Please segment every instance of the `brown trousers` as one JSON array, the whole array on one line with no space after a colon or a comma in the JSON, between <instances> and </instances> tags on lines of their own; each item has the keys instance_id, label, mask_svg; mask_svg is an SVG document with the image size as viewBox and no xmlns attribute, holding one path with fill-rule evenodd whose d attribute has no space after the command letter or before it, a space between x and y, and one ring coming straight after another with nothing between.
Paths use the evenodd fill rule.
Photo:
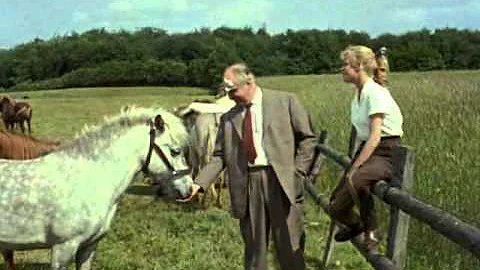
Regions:
<instances>
[{"instance_id":1,"label":"brown trousers","mask_svg":"<svg viewBox=\"0 0 480 270\"><path fill-rule=\"evenodd\" d=\"M244 253L244 267L248 270L264 270L268 269L267 262L267 250L269 239L270 230L274 241L277 259L282 270L301 270L305 269L304 252L305 235L304 231L303 202L292 205L280 185L275 173L271 167L266 167L263 169L255 170L249 172L248 203L248 215L244 218L240 219L240 227L245 246Z\"/></svg>"},{"instance_id":2,"label":"brown trousers","mask_svg":"<svg viewBox=\"0 0 480 270\"><path fill-rule=\"evenodd\" d=\"M392 173L392 149L400 143L400 138L384 138L380 143L369 158L352 176L353 189L357 195L353 194L352 187L349 181L343 181L343 185L339 186L332 196L330 204L330 211L333 217L343 224L351 227L359 225L365 230L373 230L377 228L377 219L376 215L373 195L371 193L371 189L378 181L383 180L390 181ZM354 196L358 196L360 217L353 211L356 200ZM354 160L359 154L364 145L362 144L356 154Z\"/></svg>"}]
</instances>

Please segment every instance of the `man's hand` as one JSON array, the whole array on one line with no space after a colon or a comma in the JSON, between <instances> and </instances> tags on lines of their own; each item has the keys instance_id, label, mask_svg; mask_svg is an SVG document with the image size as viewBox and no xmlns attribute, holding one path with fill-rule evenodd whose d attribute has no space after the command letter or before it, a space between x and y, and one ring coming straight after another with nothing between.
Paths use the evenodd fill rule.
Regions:
<instances>
[{"instance_id":1,"label":"man's hand","mask_svg":"<svg viewBox=\"0 0 480 270\"><path fill-rule=\"evenodd\" d=\"M196 195L201 188L201 186L197 184L193 183L192 186L192 192L190 196L186 198L182 199L178 199L175 201L183 203L188 202Z\"/></svg>"}]
</instances>

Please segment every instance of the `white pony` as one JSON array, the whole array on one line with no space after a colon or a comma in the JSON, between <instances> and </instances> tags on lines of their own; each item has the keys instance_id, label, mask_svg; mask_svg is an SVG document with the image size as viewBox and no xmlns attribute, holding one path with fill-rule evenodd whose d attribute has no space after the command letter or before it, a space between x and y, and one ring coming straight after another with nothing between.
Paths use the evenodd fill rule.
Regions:
<instances>
[{"instance_id":1,"label":"white pony","mask_svg":"<svg viewBox=\"0 0 480 270\"><path fill-rule=\"evenodd\" d=\"M189 155L190 166L192 170L192 177L195 178L203 167L206 166L212 157L214 150L216 138L220 122L221 115L230 110L236 103L225 95L212 102L199 101L191 103L187 106L176 111L176 114L183 119L190 136L189 151ZM218 206L222 206L222 200L221 196L222 187L226 184L225 177L227 175L222 174L215 185L212 185L209 190L205 193L201 200L202 204L206 204L208 194L211 193Z\"/></svg>"},{"instance_id":2,"label":"white pony","mask_svg":"<svg viewBox=\"0 0 480 270\"><path fill-rule=\"evenodd\" d=\"M86 129L72 144L37 159L22 161L5 160L0 159L0 249L17 250L44 248L52 248L51 269L67 269L69 264L75 260L76 269L90 269L98 241L109 229L121 195L139 171L144 171L152 178L170 176L167 193L174 197L190 196L192 181L182 152L187 142L187 133L180 119L162 109L134 108L123 111L120 115L105 120L103 125Z\"/></svg>"}]
</instances>

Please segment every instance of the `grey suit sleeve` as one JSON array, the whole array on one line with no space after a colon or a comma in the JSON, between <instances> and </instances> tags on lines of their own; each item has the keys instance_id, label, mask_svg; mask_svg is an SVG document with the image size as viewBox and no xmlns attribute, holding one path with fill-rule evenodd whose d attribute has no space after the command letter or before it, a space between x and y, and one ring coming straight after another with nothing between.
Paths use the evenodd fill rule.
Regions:
<instances>
[{"instance_id":1,"label":"grey suit sleeve","mask_svg":"<svg viewBox=\"0 0 480 270\"><path fill-rule=\"evenodd\" d=\"M312 124L310 116L294 95L290 100L290 115L294 133L296 146L295 164L297 171L303 175L303 176L307 175L314 157L314 154L317 140L314 133Z\"/></svg>"},{"instance_id":2,"label":"grey suit sleeve","mask_svg":"<svg viewBox=\"0 0 480 270\"><path fill-rule=\"evenodd\" d=\"M203 190L207 190L210 185L214 180L218 178L220 174L223 170L225 166L224 161L224 149L225 131L224 133L225 127L225 120L222 115L221 120L217 134L214 151L212 156L210 160L205 167L202 168L194 182L202 187Z\"/></svg>"}]
</instances>

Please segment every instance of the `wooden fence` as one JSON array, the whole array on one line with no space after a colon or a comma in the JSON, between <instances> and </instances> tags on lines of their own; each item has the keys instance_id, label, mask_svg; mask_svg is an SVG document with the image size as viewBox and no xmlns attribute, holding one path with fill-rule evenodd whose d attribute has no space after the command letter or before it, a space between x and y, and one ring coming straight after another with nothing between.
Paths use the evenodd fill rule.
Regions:
<instances>
[{"instance_id":1,"label":"wooden fence","mask_svg":"<svg viewBox=\"0 0 480 270\"><path fill-rule=\"evenodd\" d=\"M387 240L386 254L381 254L376 251L369 251L364 248L360 240L355 238L351 242L375 269L404 269L406 265L409 218L414 218L428 225L434 230L472 253L480 259L480 230L462 221L451 214L421 201L408 193L413 185L414 152L408 147L400 146L393 150L393 174L390 182L381 181L374 186L373 193L381 200L390 205L390 216ZM317 148L318 154L312 168L309 179L305 182L306 189L320 207L328 214L328 198L318 193L315 188L312 181L320 172L325 159L330 158L346 170L350 167L354 141L350 140L349 155L344 155L327 146L327 133L322 130ZM337 225L332 219L322 262L324 268L328 265L334 246L334 241L333 237L337 229Z\"/></svg>"}]
</instances>

